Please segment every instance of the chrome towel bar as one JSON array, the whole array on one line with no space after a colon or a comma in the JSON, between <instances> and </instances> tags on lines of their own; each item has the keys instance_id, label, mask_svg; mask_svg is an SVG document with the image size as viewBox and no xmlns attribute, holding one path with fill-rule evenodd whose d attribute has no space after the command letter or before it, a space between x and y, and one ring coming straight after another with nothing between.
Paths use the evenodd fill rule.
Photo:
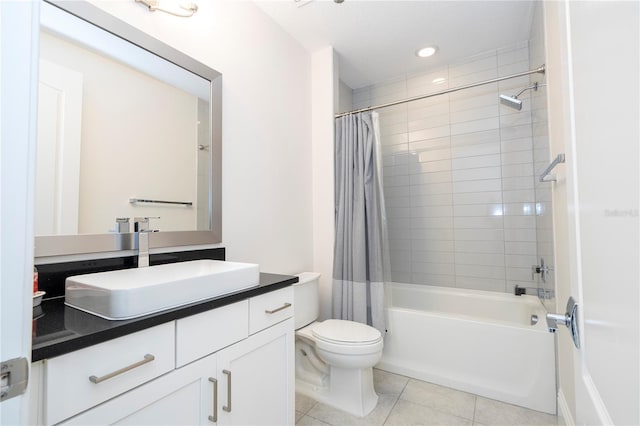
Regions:
<instances>
[{"instance_id":1,"label":"chrome towel bar","mask_svg":"<svg viewBox=\"0 0 640 426\"><path fill-rule=\"evenodd\" d=\"M556 181L557 180L555 175L551 175L550 173L555 167L557 165L561 163L565 163L565 153L560 153L542 173L539 178L539 181L542 182Z\"/></svg>"},{"instance_id":2,"label":"chrome towel bar","mask_svg":"<svg viewBox=\"0 0 640 426\"><path fill-rule=\"evenodd\" d=\"M192 206L193 204L194 203L188 201L182 202L184 201L172 201L158 200L144 199L134 198L130 198L129 201L131 203L149 203L168 204L177 205Z\"/></svg>"}]
</instances>

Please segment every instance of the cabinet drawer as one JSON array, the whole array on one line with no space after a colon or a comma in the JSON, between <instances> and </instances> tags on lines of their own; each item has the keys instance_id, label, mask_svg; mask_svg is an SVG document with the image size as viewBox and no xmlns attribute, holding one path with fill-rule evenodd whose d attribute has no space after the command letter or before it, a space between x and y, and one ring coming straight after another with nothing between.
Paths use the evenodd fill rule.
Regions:
<instances>
[{"instance_id":1,"label":"cabinet drawer","mask_svg":"<svg viewBox=\"0 0 640 426\"><path fill-rule=\"evenodd\" d=\"M244 300L239 302L185 318L177 320L176 333L176 342L177 346L176 357L176 366L180 367L248 337L248 301Z\"/></svg>"},{"instance_id":2,"label":"cabinet drawer","mask_svg":"<svg viewBox=\"0 0 640 426\"><path fill-rule=\"evenodd\" d=\"M174 321L165 324L47 360L46 371L46 424L53 424L100 403L165 373L173 369L175 364L175 330Z\"/></svg>"},{"instance_id":3,"label":"cabinet drawer","mask_svg":"<svg viewBox=\"0 0 640 426\"><path fill-rule=\"evenodd\" d=\"M290 286L285 288L254 297L249 299L249 307L250 311L249 318L249 333L252 334L264 329L293 316L294 312L293 299L293 287Z\"/></svg>"}]
</instances>

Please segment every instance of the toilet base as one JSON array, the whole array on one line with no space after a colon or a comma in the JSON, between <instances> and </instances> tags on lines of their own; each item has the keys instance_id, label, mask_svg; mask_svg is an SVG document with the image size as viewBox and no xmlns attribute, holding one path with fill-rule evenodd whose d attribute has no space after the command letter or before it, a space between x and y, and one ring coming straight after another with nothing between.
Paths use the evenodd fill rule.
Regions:
<instances>
[{"instance_id":1,"label":"toilet base","mask_svg":"<svg viewBox=\"0 0 640 426\"><path fill-rule=\"evenodd\" d=\"M300 393L325 404L341 410L358 417L363 417L369 414L376 407L378 400L378 395L375 393L373 383L373 372L371 367L362 369L346 369L330 366L329 387L315 385L300 378L296 377L296 392Z\"/></svg>"}]
</instances>

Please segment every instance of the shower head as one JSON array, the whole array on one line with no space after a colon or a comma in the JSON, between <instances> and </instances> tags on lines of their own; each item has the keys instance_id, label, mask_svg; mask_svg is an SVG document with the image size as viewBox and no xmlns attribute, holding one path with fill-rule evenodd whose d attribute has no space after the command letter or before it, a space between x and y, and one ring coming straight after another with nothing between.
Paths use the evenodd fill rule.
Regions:
<instances>
[{"instance_id":1,"label":"shower head","mask_svg":"<svg viewBox=\"0 0 640 426\"><path fill-rule=\"evenodd\" d=\"M500 102L504 105L519 111L522 109L522 101L518 99L518 95L519 96L527 90L531 90L537 91L538 87L538 83L536 81L532 86L524 89L515 95L511 96L500 94Z\"/></svg>"},{"instance_id":2,"label":"shower head","mask_svg":"<svg viewBox=\"0 0 640 426\"><path fill-rule=\"evenodd\" d=\"M518 99L514 94L514 96L502 95L501 93L500 98L500 102L504 105L515 109L519 111L522 109L522 101Z\"/></svg>"}]
</instances>

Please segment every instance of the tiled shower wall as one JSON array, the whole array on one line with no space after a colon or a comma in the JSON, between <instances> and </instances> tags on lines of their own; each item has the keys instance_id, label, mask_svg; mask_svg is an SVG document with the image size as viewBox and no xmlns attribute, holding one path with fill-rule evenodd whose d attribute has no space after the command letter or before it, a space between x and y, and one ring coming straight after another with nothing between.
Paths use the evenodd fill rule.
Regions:
<instances>
[{"instance_id":1,"label":"tiled shower wall","mask_svg":"<svg viewBox=\"0 0 640 426\"><path fill-rule=\"evenodd\" d=\"M536 210L530 92L523 94L522 112L500 105L499 93L512 95L529 85L529 77L525 76L379 110L382 149L384 162L383 179L388 221L392 281L398 282L512 292L515 284L534 288L537 282L531 279L531 265L536 264ZM418 75L410 75L353 91L353 107L358 108L431 93L454 87L528 70L541 64L529 64L528 41L509 47L477 55L459 63Z\"/></svg>"}]
</instances>

